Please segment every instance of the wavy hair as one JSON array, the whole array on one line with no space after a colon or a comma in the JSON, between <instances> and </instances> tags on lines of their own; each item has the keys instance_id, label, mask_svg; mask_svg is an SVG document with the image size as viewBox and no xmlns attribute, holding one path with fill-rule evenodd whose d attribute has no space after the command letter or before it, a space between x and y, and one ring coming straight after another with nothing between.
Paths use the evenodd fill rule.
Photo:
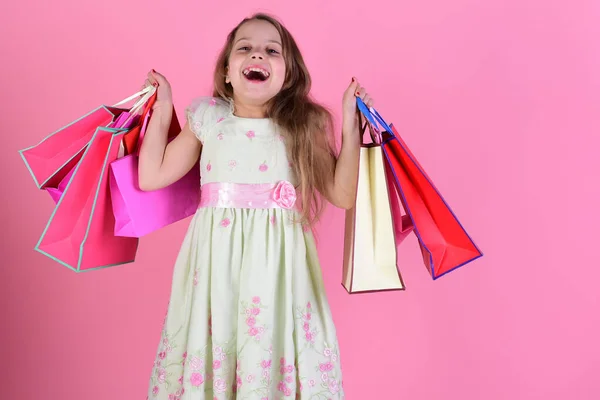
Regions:
<instances>
[{"instance_id":1,"label":"wavy hair","mask_svg":"<svg viewBox=\"0 0 600 400\"><path fill-rule=\"evenodd\" d=\"M334 173L336 159L333 132L333 119L330 111L313 100L310 95L311 85L311 78L301 53L291 33L275 18L266 14L259 13L241 21L227 36L227 40L218 58L214 73L214 83L213 96L228 100L233 98L233 86L225 81L229 59L237 32L242 25L253 20L265 21L273 25L279 33L282 40L282 49L286 67L286 75L281 91L271 99L267 107L267 116L277 125L285 139L287 151L295 176L299 179L299 199L301 206L301 222L312 226L319 218L325 206L323 195L326 191L329 177Z\"/></svg>"}]
</instances>

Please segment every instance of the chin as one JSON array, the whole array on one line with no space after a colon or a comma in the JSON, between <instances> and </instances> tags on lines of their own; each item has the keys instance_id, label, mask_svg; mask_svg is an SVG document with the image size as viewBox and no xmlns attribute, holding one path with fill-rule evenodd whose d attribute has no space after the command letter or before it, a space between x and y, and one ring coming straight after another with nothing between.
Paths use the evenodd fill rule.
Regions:
<instances>
[{"instance_id":1,"label":"chin","mask_svg":"<svg viewBox=\"0 0 600 400\"><path fill-rule=\"evenodd\" d=\"M265 104L278 94L277 92L272 90L267 90L254 88L250 90L242 90L236 93L239 95L237 97L247 102L254 104L258 104L262 105Z\"/></svg>"}]
</instances>

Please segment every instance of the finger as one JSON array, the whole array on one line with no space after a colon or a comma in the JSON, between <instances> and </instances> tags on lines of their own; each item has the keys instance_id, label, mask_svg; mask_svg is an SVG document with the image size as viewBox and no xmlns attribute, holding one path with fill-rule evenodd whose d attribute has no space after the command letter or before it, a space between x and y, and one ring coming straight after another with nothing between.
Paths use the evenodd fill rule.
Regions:
<instances>
[{"instance_id":1,"label":"finger","mask_svg":"<svg viewBox=\"0 0 600 400\"><path fill-rule=\"evenodd\" d=\"M353 79L348 87L346 91L348 93L353 93L357 90L358 86L358 83L354 77Z\"/></svg>"},{"instance_id":2,"label":"finger","mask_svg":"<svg viewBox=\"0 0 600 400\"><path fill-rule=\"evenodd\" d=\"M367 107L369 107L370 108L374 106L374 100L371 98L370 97L367 103L366 101Z\"/></svg>"},{"instance_id":3,"label":"finger","mask_svg":"<svg viewBox=\"0 0 600 400\"><path fill-rule=\"evenodd\" d=\"M355 93L356 96L361 98L362 99L366 93L365 87L359 86Z\"/></svg>"},{"instance_id":4,"label":"finger","mask_svg":"<svg viewBox=\"0 0 600 400\"><path fill-rule=\"evenodd\" d=\"M366 105L368 105L368 104L371 99L370 95L367 93L365 93L361 98Z\"/></svg>"},{"instance_id":5,"label":"finger","mask_svg":"<svg viewBox=\"0 0 600 400\"><path fill-rule=\"evenodd\" d=\"M160 85L165 85L167 82L166 78L161 74L154 70L151 71L151 76L153 77L155 82Z\"/></svg>"}]
</instances>

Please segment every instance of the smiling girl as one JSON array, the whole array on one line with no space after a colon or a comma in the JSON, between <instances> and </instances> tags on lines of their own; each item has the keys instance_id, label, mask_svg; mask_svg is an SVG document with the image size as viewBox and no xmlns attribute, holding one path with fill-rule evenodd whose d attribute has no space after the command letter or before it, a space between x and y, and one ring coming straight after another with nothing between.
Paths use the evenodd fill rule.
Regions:
<instances>
[{"instance_id":1,"label":"smiling girl","mask_svg":"<svg viewBox=\"0 0 600 400\"><path fill-rule=\"evenodd\" d=\"M173 107L170 85L164 76L152 70L146 83L158 86L157 99L140 154L139 182L144 191L168 186L182 177L201 160L201 203L192 220L175 264L170 300L149 388L148 399L174 400L193 399L340 399L344 398L337 336L323 284L319 262L311 228L321 213L324 203L321 198L340 208L352 208L355 200L360 142L360 132L355 96L361 97L370 107L373 102L354 78L343 95L342 147L337 156L332 145L332 118L329 112L309 97L311 80L301 54L291 34L274 18L259 13L241 22L229 35L215 69L213 97L197 98L186 110L187 124L177 138L167 144L167 134Z\"/></svg>"}]
</instances>

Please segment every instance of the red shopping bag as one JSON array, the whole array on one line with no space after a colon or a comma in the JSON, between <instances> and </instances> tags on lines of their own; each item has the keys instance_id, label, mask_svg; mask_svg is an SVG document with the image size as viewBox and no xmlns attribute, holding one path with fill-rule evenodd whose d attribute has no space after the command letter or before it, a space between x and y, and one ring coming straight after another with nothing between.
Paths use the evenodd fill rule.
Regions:
<instances>
[{"instance_id":1,"label":"red shopping bag","mask_svg":"<svg viewBox=\"0 0 600 400\"><path fill-rule=\"evenodd\" d=\"M424 262L433 279L437 279L445 274L479 258L484 255L473 241L449 206L402 139L394 127L387 124L376 110L367 108L363 101L358 99L359 108L372 124L383 126L382 139L382 145L390 170L394 177L392 181L395 189L399 192L402 203L412 221L415 233L418 239Z\"/></svg>"}]
</instances>

